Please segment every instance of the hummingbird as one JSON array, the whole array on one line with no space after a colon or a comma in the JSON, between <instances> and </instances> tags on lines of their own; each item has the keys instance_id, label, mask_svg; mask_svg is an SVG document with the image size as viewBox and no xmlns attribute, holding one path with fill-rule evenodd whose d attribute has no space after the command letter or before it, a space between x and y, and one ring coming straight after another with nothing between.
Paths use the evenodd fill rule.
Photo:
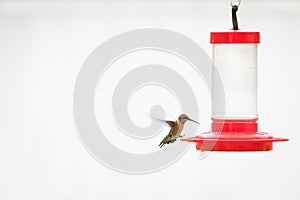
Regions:
<instances>
[{"instance_id":1,"label":"hummingbird","mask_svg":"<svg viewBox=\"0 0 300 200\"><path fill-rule=\"evenodd\" d=\"M184 135L180 135L184 127L185 122L187 121L191 121L195 123L200 124L200 123L191 119L185 114L181 114L176 121L171 121L159 120L166 123L171 127L169 128L171 128L167 136L162 140L158 146L161 148L162 147L166 144L169 144L175 142L177 138L182 137L184 137Z\"/></svg>"}]
</instances>

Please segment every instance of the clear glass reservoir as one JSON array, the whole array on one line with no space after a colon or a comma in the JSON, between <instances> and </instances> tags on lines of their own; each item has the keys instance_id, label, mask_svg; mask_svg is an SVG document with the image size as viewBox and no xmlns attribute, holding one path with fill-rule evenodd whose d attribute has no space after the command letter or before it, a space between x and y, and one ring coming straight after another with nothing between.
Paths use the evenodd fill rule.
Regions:
<instances>
[{"instance_id":1,"label":"clear glass reservoir","mask_svg":"<svg viewBox=\"0 0 300 200\"><path fill-rule=\"evenodd\" d=\"M248 32L230 31L228 32L219 32L211 33L211 42L213 45L213 66L212 104L212 119L258 119L257 110L257 43L259 43L259 32ZM220 96L225 94L225 99ZM218 75L220 79L217 78Z\"/></svg>"}]
</instances>

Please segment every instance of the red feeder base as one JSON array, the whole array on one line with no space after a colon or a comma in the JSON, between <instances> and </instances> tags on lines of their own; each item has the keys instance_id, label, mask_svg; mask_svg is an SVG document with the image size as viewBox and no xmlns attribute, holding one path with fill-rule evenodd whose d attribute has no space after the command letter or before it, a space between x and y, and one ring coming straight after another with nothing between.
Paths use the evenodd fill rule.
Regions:
<instances>
[{"instance_id":1,"label":"red feeder base","mask_svg":"<svg viewBox=\"0 0 300 200\"><path fill-rule=\"evenodd\" d=\"M257 123L256 124L257 119L243 120L218 120L214 119L212 123L212 131L201 134L201 135L189 138L184 138L180 141L195 142L196 144L196 149L202 151L269 151L273 149L273 142L288 141L288 138L274 138L274 137L262 132L258 132Z\"/></svg>"}]
</instances>

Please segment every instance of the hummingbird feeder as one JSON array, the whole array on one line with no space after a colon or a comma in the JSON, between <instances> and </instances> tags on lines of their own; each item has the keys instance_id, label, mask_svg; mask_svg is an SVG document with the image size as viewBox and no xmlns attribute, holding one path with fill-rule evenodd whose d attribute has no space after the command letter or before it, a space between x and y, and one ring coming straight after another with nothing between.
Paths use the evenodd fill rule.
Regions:
<instances>
[{"instance_id":1,"label":"hummingbird feeder","mask_svg":"<svg viewBox=\"0 0 300 200\"><path fill-rule=\"evenodd\" d=\"M210 32L210 42L213 46L213 52L212 87L212 122L211 131L189 138L182 138L181 141L196 142L196 149L202 151L270 151L273 147L273 142L287 141L287 138L282 138L274 137L264 132L259 132L257 122L258 118L257 109L257 46L260 42L260 32L239 30L236 17L236 12L239 5L232 5L232 11L233 29L228 31L220 32ZM221 98L221 94L225 94L225 99ZM219 105L225 105L224 109ZM220 80L218 81L217 76Z\"/></svg>"}]
</instances>

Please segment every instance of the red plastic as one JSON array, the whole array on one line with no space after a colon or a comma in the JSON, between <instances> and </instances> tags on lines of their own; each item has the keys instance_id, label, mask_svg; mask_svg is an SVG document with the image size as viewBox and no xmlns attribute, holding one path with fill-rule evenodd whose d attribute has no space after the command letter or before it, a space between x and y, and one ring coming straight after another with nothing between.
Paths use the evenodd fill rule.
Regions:
<instances>
[{"instance_id":1,"label":"red plastic","mask_svg":"<svg viewBox=\"0 0 300 200\"><path fill-rule=\"evenodd\" d=\"M227 120L213 119L211 132L207 132L197 136L189 138L184 138L180 141L195 142L196 144L196 149L203 151L268 151L272 150L273 146L273 142L288 141L288 138L275 138L263 132L258 132L257 119L241 120Z\"/></svg>"},{"instance_id":2,"label":"red plastic","mask_svg":"<svg viewBox=\"0 0 300 200\"><path fill-rule=\"evenodd\" d=\"M260 33L258 32L250 32L238 30L230 30L232 31L222 32L211 32L210 35L210 43L213 44L241 44L245 43L254 44L260 43Z\"/></svg>"}]
</instances>

